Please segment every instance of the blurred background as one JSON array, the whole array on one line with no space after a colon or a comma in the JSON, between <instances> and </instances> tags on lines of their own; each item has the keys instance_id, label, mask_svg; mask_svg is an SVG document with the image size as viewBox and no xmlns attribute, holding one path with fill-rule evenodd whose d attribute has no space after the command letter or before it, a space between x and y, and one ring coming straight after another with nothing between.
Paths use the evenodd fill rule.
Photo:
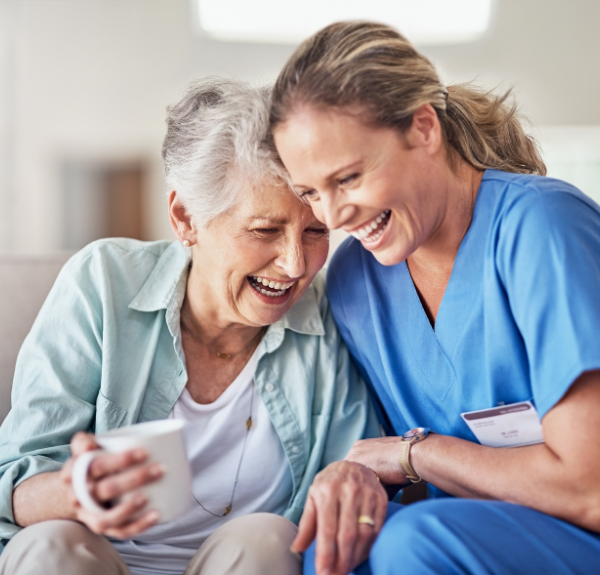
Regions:
<instances>
[{"instance_id":1,"label":"blurred background","mask_svg":"<svg viewBox=\"0 0 600 575\"><path fill-rule=\"evenodd\" d=\"M394 24L436 63L445 84L472 80L486 88L514 88L514 94L531 123L530 131L540 141L550 174L571 181L600 203L600 33L600 2L594 0L321 0L317 1L255 0L0 0L0 253L36 254L78 249L98 237L125 236L146 239L170 238L160 153L166 106L178 100L189 81L211 73L263 83L272 81L301 38L337 18L369 18Z\"/></svg>"}]
</instances>

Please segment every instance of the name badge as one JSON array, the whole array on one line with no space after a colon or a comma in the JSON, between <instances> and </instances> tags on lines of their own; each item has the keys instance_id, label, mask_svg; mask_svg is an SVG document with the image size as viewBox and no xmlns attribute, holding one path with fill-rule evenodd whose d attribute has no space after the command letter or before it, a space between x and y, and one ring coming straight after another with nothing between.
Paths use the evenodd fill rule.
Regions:
<instances>
[{"instance_id":1,"label":"name badge","mask_svg":"<svg viewBox=\"0 0 600 575\"><path fill-rule=\"evenodd\" d=\"M531 401L518 403L470 412L461 413L462 418L482 445L493 447L515 447L544 443L540 421L536 410Z\"/></svg>"}]
</instances>

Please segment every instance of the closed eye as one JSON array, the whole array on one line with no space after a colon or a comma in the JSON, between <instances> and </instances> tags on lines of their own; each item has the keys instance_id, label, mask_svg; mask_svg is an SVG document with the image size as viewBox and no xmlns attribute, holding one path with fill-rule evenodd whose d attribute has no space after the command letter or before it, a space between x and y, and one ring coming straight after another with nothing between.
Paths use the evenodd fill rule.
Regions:
<instances>
[{"instance_id":1,"label":"closed eye","mask_svg":"<svg viewBox=\"0 0 600 575\"><path fill-rule=\"evenodd\" d=\"M325 227L315 227L313 228L308 228L305 230L306 232L316 236L324 236L329 234L329 229Z\"/></svg>"},{"instance_id":2,"label":"closed eye","mask_svg":"<svg viewBox=\"0 0 600 575\"><path fill-rule=\"evenodd\" d=\"M358 178L359 174L358 173L354 173L350 175L345 177L338 180L338 184L343 186L351 183Z\"/></svg>"},{"instance_id":3,"label":"closed eye","mask_svg":"<svg viewBox=\"0 0 600 575\"><path fill-rule=\"evenodd\" d=\"M306 201L314 201L318 199L318 194L316 190L312 189L304 191L300 192L297 192L298 195L300 199L302 199Z\"/></svg>"},{"instance_id":4,"label":"closed eye","mask_svg":"<svg viewBox=\"0 0 600 575\"><path fill-rule=\"evenodd\" d=\"M253 230L256 233L266 235L272 235L280 231L276 228L257 228Z\"/></svg>"}]
</instances>

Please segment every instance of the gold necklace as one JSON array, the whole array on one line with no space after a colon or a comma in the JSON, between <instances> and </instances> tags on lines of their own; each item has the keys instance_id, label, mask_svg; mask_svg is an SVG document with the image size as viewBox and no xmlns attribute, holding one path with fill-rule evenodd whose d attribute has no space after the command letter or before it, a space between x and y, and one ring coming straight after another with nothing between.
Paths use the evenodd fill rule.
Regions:
<instances>
[{"instance_id":1,"label":"gold necklace","mask_svg":"<svg viewBox=\"0 0 600 575\"><path fill-rule=\"evenodd\" d=\"M185 322L181 318L180 322L181 326L185 332L189 334L195 342L205 347L212 353L219 357L219 358L227 360L239 355L248 349L257 339L261 339L265 332L266 332L267 326L263 326L254 338L252 338L246 346L240 350L234 353L228 353L220 352L211 348L199 339L190 329Z\"/></svg>"},{"instance_id":2,"label":"gold necklace","mask_svg":"<svg viewBox=\"0 0 600 575\"><path fill-rule=\"evenodd\" d=\"M208 509L197 499L192 490L192 497L204 511L215 517L225 517L231 512L233 504L244 454L245 453L248 436L253 423L252 418L252 413L254 393L255 386L253 381L251 384L250 412L248 418L246 421L246 433L244 437L242 449L233 487L230 501L222 514L218 514L213 512Z\"/></svg>"}]
</instances>

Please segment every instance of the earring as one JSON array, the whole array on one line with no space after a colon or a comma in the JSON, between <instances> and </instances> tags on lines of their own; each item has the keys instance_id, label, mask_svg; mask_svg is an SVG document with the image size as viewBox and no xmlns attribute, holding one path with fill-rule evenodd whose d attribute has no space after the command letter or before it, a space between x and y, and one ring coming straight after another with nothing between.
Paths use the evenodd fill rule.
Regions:
<instances>
[{"instance_id":1,"label":"earring","mask_svg":"<svg viewBox=\"0 0 600 575\"><path fill-rule=\"evenodd\" d=\"M187 248L190 247L190 241L186 239L182 242L183 246Z\"/></svg>"}]
</instances>

